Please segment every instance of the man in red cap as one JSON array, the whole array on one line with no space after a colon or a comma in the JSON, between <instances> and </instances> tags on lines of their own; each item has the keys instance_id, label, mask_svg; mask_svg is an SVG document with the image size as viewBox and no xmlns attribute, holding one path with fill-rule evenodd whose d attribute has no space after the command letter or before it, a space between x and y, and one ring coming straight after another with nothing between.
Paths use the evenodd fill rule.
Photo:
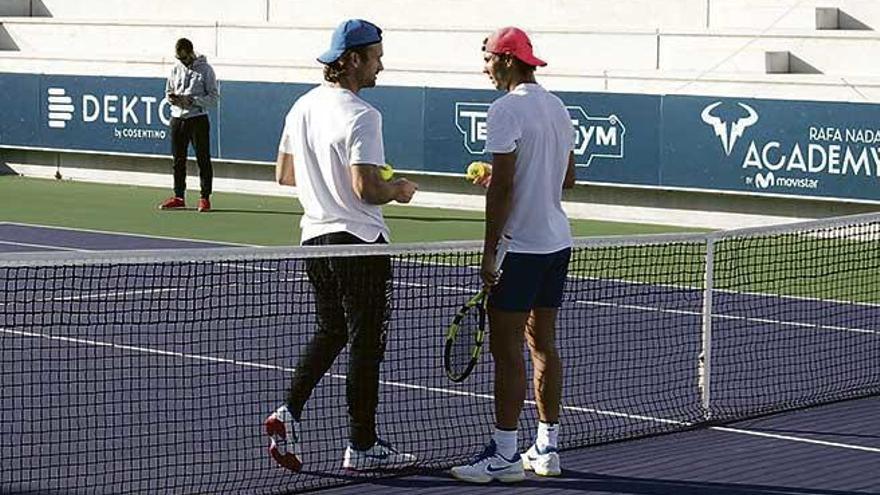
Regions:
<instances>
[{"instance_id":1,"label":"man in red cap","mask_svg":"<svg viewBox=\"0 0 880 495\"><path fill-rule=\"evenodd\" d=\"M535 68L547 64L534 55L529 37L519 28L507 27L494 32L484 43L484 70L497 89L508 92L492 104L488 110L486 151L493 154L491 180L487 180L486 225L481 273L484 283L492 287L489 298L490 348L495 364L495 432L485 450L468 464L451 468L453 476L464 481L479 483L522 481L526 469L544 476L560 475L561 471L557 449L558 419L562 382L562 368L555 342L555 328L571 253L571 234L568 220L561 206L562 189L574 186L574 134L570 116L561 100L544 89L535 80ZM525 364L522 351L524 337L528 341L534 372L533 382L539 418L536 442L521 456L517 450L517 426L526 393ZM506 255L499 273L494 272L496 248L502 236L508 238Z\"/></svg>"}]
</instances>

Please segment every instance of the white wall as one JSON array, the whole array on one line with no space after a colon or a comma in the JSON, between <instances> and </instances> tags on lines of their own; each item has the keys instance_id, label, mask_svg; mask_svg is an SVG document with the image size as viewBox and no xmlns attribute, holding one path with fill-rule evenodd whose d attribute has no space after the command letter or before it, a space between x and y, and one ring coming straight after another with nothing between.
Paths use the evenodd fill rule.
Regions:
<instances>
[{"instance_id":1,"label":"white wall","mask_svg":"<svg viewBox=\"0 0 880 495\"><path fill-rule=\"evenodd\" d=\"M181 24L135 23L58 20L39 21L27 19L7 21L3 24L22 53L41 54L62 54L79 58L116 55L128 55L140 58L172 56L174 43L179 37L190 37L198 51L212 57L268 62L312 61L327 48L331 34L331 27L313 28L259 24ZM536 52L555 67L573 72L618 69L652 70L656 67L656 33L647 31L585 32L546 31L533 33ZM478 30L445 30L389 29L384 37L385 53L384 63L390 68L417 65L439 68L480 68L482 64L481 46L486 33Z\"/></svg>"},{"instance_id":2,"label":"white wall","mask_svg":"<svg viewBox=\"0 0 880 495\"><path fill-rule=\"evenodd\" d=\"M617 71L591 72L576 74L557 71L549 67L538 71L538 80L551 90L564 91L611 92L649 94L687 94L829 101L846 101L880 103L880 82L877 78L841 77L824 75L702 74L697 72ZM81 75L143 77L167 77L174 61L170 58L163 61L111 57L87 60L66 58L62 55L26 56L16 53L0 53L0 72L43 73L70 75ZM213 59L212 64L221 80L281 82L320 83L322 79L321 66L315 62L293 63L259 63L219 59ZM379 75L379 86L414 86L491 89L488 79L478 69L436 70L414 67L409 69L388 69Z\"/></svg>"},{"instance_id":3,"label":"white wall","mask_svg":"<svg viewBox=\"0 0 880 495\"><path fill-rule=\"evenodd\" d=\"M61 19L150 20L175 22L186 21L212 22L217 21L261 22L267 20L268 0L41 0L53 17Z\"/></svg>"},{"instance_id":4,"label":"white wall","mask_svg":"<svg viewBox=\"0 0 880 495\"><path fill-rule=\"evenodd\" d=\"M815 29L815 8L820 7L836 7L875 29L880 29L880 3L875 0L711 0L709 6L709 21L711 29L719 29L747 27L762 30L772 26L776 29Z\"/></svg>"},{"instance_id":5,"label":"white wall","mask_svg":"<svg viewBox=\"0 0 880 495\"><path fill-rule=\"evenodd\" d=\"M606 28L650 29L747 28L763 30L771 26L783 29L814 29L816 7L836 7L876 29L880 29L880 2L874 0L533 0L383 0L376 2L356 0L39 0L53 17L64 19L125 19L171 21L271 22L285 24L335 24L344 18L361 17L382 24L416 27L460 27L486 30L512 24L534 29L559 29ZM3 0L0 4L0 15L27 15L31 0Z\"/></svg>"},{"instance_id":6,"label":"white wall","mask_svg":"<svg viewBox=\"0 0 880 495\"><path fill-rule=\"evenodd\" d=\"M880 56L880 35L872 32L851 32L825 31L806 35L790 35L776 34L759 36L755 33L701 32L661 33L660 50L660 69L667 71L705 71L727 73L765 73L765 51L788 51L822 73L833 75L866 76L880 77L880 66L876 62Z\"/></svg>"},{"instance_id":7,"label":"white wall","mask_svg":"<svg viewBox=\"0 0 880 495\"><path fill-rule=\"evenodd\" d=\"M106 55L136 55L140 57L173 57L175 41L181 37L192 39L197 51L211 55L216 53L216 30L214 24L152 24L136 23L71 21L23 19L5 19L2 24L19 48L22 53L41 54L62 54L84 58Z\"/></svg>"},{"instance_id":8,"label":"white wall","mask_svg":"<svg viewBox=\"0 0 880 495\"><path fill-rule=\"evenodd\" d=\"M5 18L1 22L21 51L0 54L0 71L77 73L164 77L171 66L174 41L183 35L193 40L197 50L209 56L221 79L320 82L320 69L314 58L326 48L335 21L341 17L363 15L385 23L385 71L380 77L380 84L487 88L482 71L480 44L487 32L486 23L501 15L569 26L530 30L537 53L551 64L538 72L540 77L559 90L710 94L850 101L877 101L876 88L880 81L880 34L870 31L827 31L774 29L763 35L759 29L622 29L610 27L612 19L641 24L650 22L693 24L705 13L706 0L677 0L664 3L638 0L549 0L536 10L533 3L514 1L505 12L498 1L437 0L436 8L412 9L413 1L387 0L372 6L352 0L317 3L313 0L263 0L227 1L194 0L182 9L204 8L218 16L236 16L237 9L268 7L270 16L291 23L190 21L102 21ZM51 0L46 5L81 15L96 9L109 16L126 5L164 13L156 7L171 8L165 0ZM750 12L757 27L794 2L789 0L711 0L710 14L737 24L736 16L722 17L722 7ZM815 76L765 75L765 51L788 51L827 74ZM880 13L880 0L806 0L793 13L814 15L812 9L819 4ZM609 20L609 26L599 30L585 24L597 19ZM644 10L638 17L628 17L636 7ZM412 27L418 22L436 26L432 28Z\"/></svg>"},{"instance_id":9,"label":"white wall","mask_svg":"<svg viewBox=\"0 0 880 495\"><path fill-rule=\"evenodd\" d=\"M391 0L368 2L361 0L271 0L270 5L270 22L291 23L313 22L335 24L346 18L361 17L383 25L477 28L484 31L511 24L534 29L567 29L576 30L586 27L645 29L664 27L699 28L706 24L706 0L462 0L435 0L431 1Z\"/></svg>"},{"instance_id":10,"label":"white wall","mask_svg":"<svg viewBox=\"0 0 880 495\"><path fill-rule=\"evenodd\" d=\"M571 71L584 71L608 69L654 69L656 65L656 34L649 32L612 32L608 33L536 32L533 37L536 53L554 66ZM418 65L440 68L470 68L478 71L482 65L481 45L486 32L474 30L442 30L390 29L384 33L384 64L389 68ZM327 48L331 33L330 29L256 26L228 26L220 25L218 55L225 58L274 61L313 60Z\"/></svg>"},{"instance_id":11,"label":"white wall","mask_svg":"<svg viewBox=\"0 0 880 495\"><path fill-rule=\"evenodd\" d=\"M670 27L695 28L706 26L706 0L442 0L383 0L372 2L355 0L42 0L51 14L57 18L84 19L115 19L254 22L263 21L285 24L336 24L345 18L362 17L380 24L393 24L414 27L468 27L488 30L505 25L514 24L535 28L625 27L632 28Z\"/></svg>"},{"instance_id":12,"label":"white wall","mask_svg":"<svg viewBox=\"0 0 880 495\"><path fill-rule=\"evenodd\" d=\"M650 70L725 73L764 73L766 51L788 51L824 74L880 77L880 34L870 31L817 31L761 33L749 30L708 31L704 30L652 31L626 30L580 31L547 30L531 32L536 53L547 61L553 71L576 74L612 70ZM210 57L265 63L311 62L327 48L332 27L306 27L294 25L227 23L177 23L8 19L2 25L23 54L63 54L77 58L124 55L142 59L151 57L166 58L172 56L174 43L180 37L190 37L198 51ZM421 67L452 70L478 70L481 66L481 45L486 32L476 29L389 28L385 33L385 65L389 68Z\"/></svg>"}]
</instances>

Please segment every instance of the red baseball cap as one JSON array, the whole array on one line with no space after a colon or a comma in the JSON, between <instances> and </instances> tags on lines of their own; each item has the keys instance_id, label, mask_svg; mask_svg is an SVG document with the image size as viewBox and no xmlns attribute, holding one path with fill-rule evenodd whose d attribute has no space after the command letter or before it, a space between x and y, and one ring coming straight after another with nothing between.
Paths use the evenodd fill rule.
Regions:
<instances>
[{"instance_id":1,"label":"red baseball cap","mask_svg":"<svg viewBox=\"0 0 880 495\"><path fill-rule=\"evenodd\" d=\"M514 27L504 27L494 32L487 40L485 46L485 50L491 53L498 54L511 54L522 62L532 66L547 66L546 62L534 56L531 41L525 32L518 28Z\"/></svg>"}]
</instances>

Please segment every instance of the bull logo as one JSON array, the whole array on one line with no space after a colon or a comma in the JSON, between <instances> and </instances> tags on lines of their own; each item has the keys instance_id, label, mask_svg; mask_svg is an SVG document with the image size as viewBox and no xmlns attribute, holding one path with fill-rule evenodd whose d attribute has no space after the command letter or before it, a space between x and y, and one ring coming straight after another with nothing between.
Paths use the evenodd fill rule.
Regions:
<instances>
[{"instance_id":1,"label":"bull logo","mask_svg":"<svg viewBox=\"0 0 880 495\"><path fill-rule=\"evenodd\" d=\"M741 108L747 112L746 116L738 119L729 125L721 118L711 113L723 103L719 101L709 105L702 112L701 116L703 121L714 129L716 135L720 138L722 146L726 155L729 157L738 139L743 136L745 129L755 124L758 120L758 115L756 111L748 105L741 103L737 103Z\"/></svg>"}]
</instances>

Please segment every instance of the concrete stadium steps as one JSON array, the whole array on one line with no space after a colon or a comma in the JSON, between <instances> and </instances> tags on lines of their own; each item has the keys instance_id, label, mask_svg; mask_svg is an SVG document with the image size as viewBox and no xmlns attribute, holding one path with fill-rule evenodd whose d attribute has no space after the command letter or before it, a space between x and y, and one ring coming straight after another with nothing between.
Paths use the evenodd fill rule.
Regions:
<instances>
[{"instance_id":1,"label":"concrete stadium steps","mask_svg":"<svg viewBox=\"0 0 880 495\"><path fill-rule=\"evenodd\" d=\"M385 0L378 2L356 0L128 0L3 0L17 3L13 14L0 11L0 15L27 15L29 4L43 6L52 17L66 19L149 20L164 21L171 20L256 22L261 21L286 24L303 22L336 24L344 18L360 17L379 23L402 24L427 27L457 26L484 29L510 24L549 28L574 28L584 26L626 26L636 28L679 27L697 28L706 26L706 0L577 0L553 0L537 3L530 0L494 0L475 2L468 0L435 0L429 3L422 2L415 9L413 0Z\"/></svg>"},{"instance_id":2,"label":"concrete stadium steps","mask_svg":"<svg viewBox=\"0 0 880 495\"><path fill-rule=\"evenodd\" d=\"M0 16L47 16L64 19L94 19L117 20L264 22L287 24L301 22L334 24L345 18L362 17L383 24L400 24L422 27L458 26L465 28L488 29L510 23L538 29L574 29L624 27L632 29L717 29L744 28L762 30L772 27L786 29L816 29L817 23L816 9L839 9L840 15L833 23L844 29L880 29L880 5L874 0L663 0L554 0L542 2L539 7L532 0L492 0L477 2L466 0L437 0L414 9L412 0L386 0L369 3L357 0L188 0L183 2L171 0L4 0L0 4ZM835 13L827 12L822 15L826 27Z\"/></svg>"},{"instance_id":3,"label":"concrete stadium steps","mask_svg":"<svg viewBox=\"0 0 880 495\"><path fill-rule=\"evenodd\" d=\"M360 17L382 24L437 28L451 26L485 31L508 25L519 25L524 28L576 30L598 28L625 27L629 29L648 29L678 27L698 28L706 25L706 0L548 0L537 2L533 0L486 0L477 2L470 0L434 0L428 5L421 3L415 9L411 0L384 0L380 2L365 2L361 0L335 0L331 2L316 0L271 0L270 5L270 18L272 22L290 23L305 20L334 24L345 18Z\"/></svg>"},{"instance_id":4,"label":"concrete stadium steps","mask_svg":"<svg viewBox=\"0 0 880 495\"><path fill-rule=\"evenodd\" d=\"M47 54L66 54L79 58L98 57L106 55L137 55L141 57L173 57L175 40L184 36L190 38L200 51L209 54L216 54L216 23L162 23L80 20L62 20L51 18L0 18L0 24L16 44L21 52L34 55Z\"/></svg>"},{"instance_id":5,"label":"concrete stadium steps","mask_svg":"<svg viewBox=\"0 0 880 495\"><path fill-rule=\"evenodd\" d=\"M544 31L532 33L538 56L544 56L555 66L577 71L612 69L656 69L656 33L648 31L606 32L578 32ZM470 66L478 70L482 65L481 45L487 31L474 29L410 29L398 26L389 26L385 32L383 42L385 50L384 63L387 67L429 63L441 67ZM218 55L227 58L276 61L315 57L326 49L331 30L296 27L225 26L221 24L218 29Z\"/></svg>"},{"instance_id":6,"label":"concrete stadium steps","mask_svg":"<svg viewBox=\"0 0 880 495\"><path fill-rule=\"evenodd\" d=\"M821 73L846 76L880 76L880 68L873 63L880 54L880 33L869 32L831 31L808 32L802 31L775 31L761 35L748 31L695 31L687 32L661 33L659 48L659 67L664 70L707 71L751 73L780 72L775 70L768 70L766 52L790 52L793 63L791 72L808 73Z\"/></svg>"},{"instance_id":7,"label":"concrete stadium steps","mask_svg":"<svg viewBox=\"0 0 880 495\"><path fill-rule=\"evenodd\" d=\"M0 16L27 15L30 8L39 15L63 19L115 20L192 21L212 22L219 21L258 22L267 20L269 2L264 0L74 0L1 0L0 5ZM9 14L2 6L9 3Z\"/></svg>"},{"instance_id":8,"label":"concrete stadium steps","mask_svg":"<svg viewBox=\"0 0 880 495\"><path fill-rule=\"evenodd\" d=\"M708 27L714 29L747 28L761 30L770 28L777 29L818 29L816 9L836 9L840 12L836 20L838 29L880 29L880 3L875 0L708 0ZM825 17L824 22L830 21ZM826 12L824 16L830 15Z\"/></svg>"},{"instance_id":9,"label":"concrete stadium steps","mask_svg":"<svg viewBox=\"0 0 880 495\"><path fill-rule=\"evenodd\" d=\"M831 74L849 76L880 76L880 66L871 62L880 58L880 34L869 31L842 31L776 30L764 34L750 30L608 30L587 31L544 30L532 32L537 53L554 67L573 72L613 70L649 70L736 73L768 73L766 52L778 52L789 64L790 72ZM35 55L58 54L81 58L121 55L167 58L173 55L174 40L183 36L192 39L198 51L212 57L270 63L311 60L325 49L332 29L331 25L294 25L231 23L175 23L5 18L0 21L0 49L15 50ZM480 67L480 45L487 31L473 28L416 28L388 25L385 38L386 67L401 67L428 62L441 68ZM768 72L781 72L778 67Z\"/></svg>"},{"instance_id":10,"label":"concrete stadium steps","mask_svg":"<svg viewBox=\"0 0 880 495\"><path fill-rule=\"evenodd\" d=\"M535 29L560 29L573 30L602 28L655 29L721 29L740 28L763 30L770 28L793 29L880 29L880 4L874 0L663 0L556 0L541 2L540 7L530 0L490 0L478 2L467 0L437 0L414 9L412 0L385 0L371 3L355 0L190 0L183 2L171 0L2 0L0 4L0 16L45 16L65 19L215 22L261 22L287 24L306 22L334 25L344 18L361 17L380 23L433 28L449 26L487 30L503 25L514 24ZM824 10L817 18L817 9Z\"/></svg>"},{"instance_id":11,"label":"concrete stadium steps","mask_svg":"<svg viewBox=\"0 0 880 495\"><path fill-rule=\"evenodd\" d=\"M585 91L648 94L686 94L825 101L844 101L880 103L880 78L853 77L844 79L836 76L791 74L783 75L715 73L707 74L691 71L633 70L573 72L557 67L547 67L538 70L539 82L554 91ZM80 59L57 55L31 56L16 52L0 52L0 72L43 73L70 75L145 77L165 78L170 70L173 59L147 59L132 57L107 57ZM318 83L322 80L321 67L313 60L299 60L280 63L212 58L211 62L221 81L248 81ZM439 87L491 89L487 79L476 66L438 67L422 63L388 68L379 77L379 86Z\"/></svg>"},{"instance_id":12,"label":"concrete stadium steps","mask_svg":"<svg viewBox=\"0 0 880 495\"><path fill-rule=\"evenodd\" d=\"M60 54L82 58L116 55L135 55L139 57L171 57L175 39L186 36L192 40L197 51L208 56L266 62L313 59L326 49L332 30L332 25L321 26L209 23L173 23L7 18L0 21L3 28L21 52L35 55ZM546 56L551 63L574 70L628 69L656 69L657 34L651 31L585 32L545 31L533 33L538 53ZM385 35L385 62L388 66L412 64L427 61L439 66L481 65L481 44L488 32L481 29L417 29L389 26Z\"/></svg>"}]
</instances>

